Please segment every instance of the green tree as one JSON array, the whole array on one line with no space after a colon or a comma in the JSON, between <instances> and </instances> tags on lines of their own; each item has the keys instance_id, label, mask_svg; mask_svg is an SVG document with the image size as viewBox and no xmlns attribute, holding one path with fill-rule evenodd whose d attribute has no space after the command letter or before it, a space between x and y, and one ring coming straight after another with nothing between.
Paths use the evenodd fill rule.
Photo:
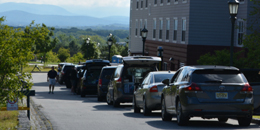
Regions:
<instances>
[{"instance_id":1,"label":"green tree","mask_svg":"<svg viewBox=\"0 0 260 130\"><path fill-rule=\"evenodd\" d=\"M73 55L73 57L71 57L66 61L73 63L84 62L85 61L82 53L78 52L77 54Z\"/></svg>"},{"instance_id":2,"label":"green tree","mask_svg":"<svg viewBox=\"0 0 260 130\"><path fill-rule=\"evenodd\" d=\"M46 62L59 62L59 60L58 56L55 52L49 51L46 55Z\"/></svg>"},{"instance_id":3,"label":"green tree","mask_svg":"<svg viewBox=\"0 0 260 130\"><path fill-rule=\"evenodd\" d=\"M60 48L58 52L58 57L61 62L67 61L65 60L70 57L70 51L69 50L64 48Z\"/></svg>"},{"instance_id":4,"label":"green tree","mask_svg":"<svg viewBox=\"0 0 260 130\"><path fill-rule=\"evenodd\" d=\"M7 25L3 25L2 22L5 20L4 17L0 17L0 87L0 104L2 104L6 103L7 99L12 100L16 99L18 97L22 98L23 94L19 93L19 90L24 87L23 86L24 84L20 81L22 80L28 82L27 87L22 90L28 89L29 90L31 88L32 84L30 80L31 80L31 75L30 73L26 73L21 71L21 67L27 66L29 59L30 61L33 57L33 53L31 50L33 47L35 42L34 37L35 32L31 31L30 31L34 23L33 21L29 26L26 26L25 30L28 32L26 32L20 29L15 29Z\"/></svg>"},{"instance_id":5,"label":"green tree","mask_svg":"<svg viewBox=\"0 0 260 130\"><path fill-rule=\"evenodd\" d=\"M99 49L98 48L97 44L92 42L91 40L89 44L86 43L86 40L83 40L81 48L81 50L83 54L84 58L89 59L96 59L100 57L100 53L101 53Z\"/></svg>"},{"instance_id":6,"label":"green tree","mask_svg":"<svg viewBox=\"0 0 260 130\"><path fill-rule=\"evenodd\" d=\"M69 43L70 56L72 56L80 51L80 49L79 44L78 46L74 40Z\"/></svg>"},{"instance_id":7,"label":"green tree","mask_svg":"<svg viewBox=\"0 0 260 130\"><path fill-rule=\"evenodd\" d=\"M44 62L46 58L46 53L53 49L55 46L57 42L58 44L58 39L56 38L52 38L52 37L54 34L53 30L55 30L54 26L53 28L52 26L50 31L47 26L44 24L41 25L43 26L37 25L35 28L37 33L36 44L36 50L34 50L38 53L44 53Z\"/></svg>"}]
</instances>

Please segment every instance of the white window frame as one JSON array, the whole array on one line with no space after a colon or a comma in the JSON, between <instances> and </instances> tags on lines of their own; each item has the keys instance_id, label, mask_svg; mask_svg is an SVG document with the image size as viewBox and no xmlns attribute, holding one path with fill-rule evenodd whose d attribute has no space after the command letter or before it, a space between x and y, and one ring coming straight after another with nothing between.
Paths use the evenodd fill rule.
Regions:
<instances>
[{"instance_id":1,"label":"white window frame","mask_svg":"<svg viewBox=\"0 0 260 130\"><path fill-rule=\"evenodd\" d=\"M149 4L148 0L145 0L145 9L148 9L149 5ZM147 4L147 8L146 6Z\"/></svg>"},{"instance_id":2,"label":"white window frame","mask_svg":"<svg viewBox=\"0 0 260 130\"><path fill-rule=\"evenodd\" d=\"M140 10L143 10L144 6L144 0L140 0ZM143 3L143 4L142 5L142 3Z\"/></svg>"},{"instance_id":3,"label":"white window frame","mask_svg":"<svg viewBox=\"0 0 260 130\"><path fill-rule=\"evenodd\" d=\"M168 42L169 42L170 36L170 18L166 18L166 26L165 35L166 33L165 37L165 41ZM168 40L167 37L167 29L169 31L168 34Z\"/></svg>"},{"instance_id":4,"label":"white window frame","mask_svg":"<svg viewBox=\"0 0 260 130\"><path fill-rule=\"evenodd\" d=\"M160 6L163 6L164 2L164 0L161 0L160 1ZM162 4L161 2L162 1Z\"/></svg>"},{"instance_id":5,"label":"white window frame","mask_svg":"<svg viewBox=\"0 0 260 130\"><path fill-rule=\"evenodd\" d=\"M162 41L163 35L163 18L159 18L159 30L158 37L159 41ZM161 39L160 36L160 31L161 33Z\"/></svg>"},{"instance_id":6,"label":"white window frame","mask_svg":"<svg viewBox=\"0 0 260 130\"><path fill-rule=\"evenodd\" d=\"M237 34L236 38L237 36L236 41L236 46L241 47L243 47L243 44L239 45L239 33L242 33L244 37L245 31L245 21L242 19L238 19L237 22L237 28L238 26L237 30ZM242 24L242 32L240 29L239 23L242 22L243 26ZM243 40L242 39L242 41L243 41Z\"/></svg>"},{"instance_id":7,"label":"white window frame","mask_svg":"<svg viewBox=\"0 0 260 130\"><path fill-rule=\"evenodd\" d=\"M149 10L149 17L151 14L151 4L150 2L148 6L150 6L147 8L149 8L148 12Z\"/></svg>"},{"instance_id":8,"label":"white window frame","mask_svg":"<svg viewBox=\"0 0 260 130\"><path fill-rule=\"evenodd\" d=\"M186 39L187 41L187 35L186 37L187 29L187 22L186 17L182 17L182 31L186 30L185 31L185 38L184 36L185 40L185 41L182 41L183 37L183 31L181 34L181 43L184 44L185 44ZM185 27L183 21L185 20Z\"/></svg>"},{"instance_id":9,"label":"white window frame","mask_svg":"<svg viewBox=\"0 0 260 130\"><path fill-rule=\"evenodd\" d=\"M140 33L139 37L141 38L142 37L141 32L143 28L143 22L141 18L139 24L140 29L139 33Z\"/></svg>"},{"instance_id":10,"label":"white window frame","mask_svg":"<svg viewBox=\"0 0 260 130\"><path fill-rule=\"evenodd\" d=\"M156 18L153 18L153 32L152 39L155 40L156 39L156 35L157 29L156 30L157 24ZM155 33L154 35L154 31L155 29Z\"/></svg>"},{"instance_id":11,"label":"white window frame","mask_svg":"<svg viewBox=\"0 0 260 130\"><path fill-rule=\"evenodd\" d=\"M153 0L154 7L155 6L157 6L158 2L158 0L156 0L156 4L155 5L155 0Z\"/></svg>"},{"instance_id":12,"label":"white window frame","mask_svg":"<svg viewBox=\"0 0 260 130\"><path fill-rule=\"evenodd\" d=\"M170 6L171 1L172 0L168 1L169 0L166 1L168 6L169 4Z\"/></svg>"},{"instance_id":13,"label":"white window frame","mask_svg":"<svg viewBox=\"0 0 260 130\"><path fill-rule=\"evenodd\" d=\"M172 38L173 42L173 43L177 43L178 37L178 19L179 18L175 17L173 19L173 40ZM175 31L176 29L176 40L174 40Z\"/></svg>"},{"instance_id":14,"label":"white window frame","mask_svg":"<svg viewBox=\"0 0 260 130\"><path fill-rule=\"evenodd\" d=\"M174 4L178 4L179 0L175 1L177 0L174 0Z\"/></svg>"},{"instance_id":15,"label":"white window frame","mask_svg":"<svg viewBox=\"0 0 260 130\"><path fill-rule=\"evenodd\" d=\"M139 6L140 6L139 0L137 0L136 3L136 8L135 6L136 10L139 10ZM138 4L138 9L137 6L137 2Z\"/></svg>"}]
</instances>

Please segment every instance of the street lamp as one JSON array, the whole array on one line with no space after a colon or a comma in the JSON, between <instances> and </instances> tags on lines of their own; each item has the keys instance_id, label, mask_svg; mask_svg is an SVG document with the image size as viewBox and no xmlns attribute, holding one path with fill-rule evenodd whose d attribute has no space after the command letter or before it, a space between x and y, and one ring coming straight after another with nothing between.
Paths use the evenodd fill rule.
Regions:
<instances>
[{"instance_id":1,"label":"street lamp","mask_svg":"<svg viewBox=\"0 0 260 130\"><path fill-rule=\"evenodd\" d=\"M234 28L235 22L237 18L236 17L238 10L239 2L236 0L231 0L228 2L229 8L230 17L232 25L231 35L231 39L230 54L230 66L233 66L233 56L234 40Z\"/></svg>"},{"instance_id":2,"label":"street lamp","mask_svg":"<svg viewBox=\"0 0 260 130\"><path fill-rule=\"evenodd\" d=\"M88 47L90 42L90 38L88 38L86 39L87 51L86 55L87 57L87 61L88 59L88 55L89 51L88 53Z\"/></svg>"},{"instance_id":3,"label":"street lamp","mask_svg":"<svg viewBox=\"0 0 260 130\"><path fill-rule=\"evenodd\" d=\"M113 40L112 40L110 36L108 40L107 41L107 42L109 49L108 59L110 62L110 51Z\"/></svg>"},{"instance_id":4,"label":"street lamp","mask_svg":"<svg viewBox=\"0 0 260 130\"><path fill-rule=\"evenodd\" d=\"M144 46L146 39L148 31L145 27L145 25L142 31L141 30L143 42L143 57L144 55Z\"/></svg>"}]
</instances>

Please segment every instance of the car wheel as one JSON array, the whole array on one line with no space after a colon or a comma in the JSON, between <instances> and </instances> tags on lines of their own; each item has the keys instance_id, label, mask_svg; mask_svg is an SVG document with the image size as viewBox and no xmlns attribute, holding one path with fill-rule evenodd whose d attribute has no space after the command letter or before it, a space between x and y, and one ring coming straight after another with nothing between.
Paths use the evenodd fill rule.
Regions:
<instances>
[{"instance_id":1,"label":"car wheel","mask_svg":"<svg viewBox=\"0 0 260 130\"><path fill-rule=\"evenodd\" d=\"M120 106L120 102L116 101L115 96L114 98L114 93L113 95L113 106L115 107L119 107Z\"/></svg>"},{"instance_id":2,"label":"car wheel","mask_svg":"<svg viewBox=\"0 0 260 130\"><path fill-rule=\"evenodd\" d=\"M134 113L140 113L140 108L137 107L135 97L133 95L133 101L132 106L133 104Z\"/></svg>"},{"instance_id":3,"label":"car wheel","mask_svg":"<svg viewBox=\"0 0 260 130\"><path fill-rule=\"evenodd\" d=\"M109 92L107 92L106 99L108 105L112 105L113 103L111 100L110 95L109 97Z\"/></svg>"},{"instance_id":4,"label":"car wheel","mask_svg":"<svg viewBox=\"0 0 260 130\"><path fill-rule=\"evenodd\" d=\"M81 94L80 89L78 86L76 89L76 94L79 95Z\"/></svg>"},{"instance_id":5,"label":"car wheel","mask_svg":"<svg viewBox=\"0 0 260 130\"><path fill-rule=\"evenodd\" d=\"M220 117L219 119L218 117L218 121L222 123L223 123L227 122L228 118L224 117Z\"/></svg>"},{"instance_id":6,"label":"car wheel","mask_svg":"<svg viewBox=\"0 0 260 130\"><path fill-rule=\"evenodd\" d=\"M147 116L151 115L151 110L148 108L147 107L145 98L144 97L143 104L143 112L144 116Z\"/></svg>"},{"instance_id":7,"label":"car wheel","mask_svg":"<svg viewBox=\"0 0 260 130\"><path fill-rule=\"evenodd\" d=\"M239 125L242 126L249 126L252 120L252 115L248 117L241 117L237 118L238 120Z\"/></svg>"},{"instance_id":8,"label":"car wheel","mask_svg":"<svg viewBox=\"0 0 260 130\"><path fill-rule=\"evenodd\" d=\"M163 121L171 121L172 119L172 115L168 114L166 110L165 100L163 97L161 104L162 104L161 107L161 116Z\"/></svg>"},{"instance_id":9,"label":"car wheel","mask_svg":"<svg viewBox=\"0 0 260 130\"><path fill-rule=\"evenodd\" d=\"M189 117L188 117L183 114L181 104L179 100L177 103L177 112L176 110L177 118L177 124L180 126L188 125L187 124L189 120Z\"/></svg>"},{"instance_id":10,"label":"car wheel","mask_svg":"<svg viewBox=\"0 0 260 130\"><path fill-rule=\"evenodd\" d=\"M83 90L81 90L81 97L85 97L85 94Z\"/></svg>"},{"instance_id":11,"label":"car wheel","mask_svg":"<svg viewBox=\"0 0 260 130\"><path fill-rule=\"evenodd\" d=\"M102 99L99 95L97 98L97 99L99 102L103 100Z\"/></svg>"}]
</instances>

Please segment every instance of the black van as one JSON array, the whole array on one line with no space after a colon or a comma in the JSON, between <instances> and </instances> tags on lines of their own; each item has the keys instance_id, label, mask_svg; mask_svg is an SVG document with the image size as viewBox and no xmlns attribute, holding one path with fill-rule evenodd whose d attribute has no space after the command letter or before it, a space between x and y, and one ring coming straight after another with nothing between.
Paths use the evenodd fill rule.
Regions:
<instances>
[{"instance_id":1,"label":"black van","mask_svg":"<svg viewBox=\"0 0 260 130\"><path fill-rule=\"evenodd\" d=\"M107 60L98 59L94 59L92 60L87 60L83 65L84 73L82 78L81 81L80 93L81 97L85 97L86 94L97 94L97 87L98 81L100 74L101 71L104 66L109 66L110 64L111 63Z\"/></svg>"},{"instance_id":2,"label":"black van","mask_svg":"<svg viewBox=\"0 0 260 130\"><path fill-rule=\"evenodd\" d=\"M113 104L115 108L116 107L120 105L120 103L128 102L132 102L133 98L133 94L135 87L135 86L139 85L147 74L152 71L158 71L157 67L157 63L161 62L161 57L141 56L130 56L128 57L123 57L123 65L118 65L114 73L108 86L107 101L108 104L111 105Z\"/></svg>"}]
</instances>

